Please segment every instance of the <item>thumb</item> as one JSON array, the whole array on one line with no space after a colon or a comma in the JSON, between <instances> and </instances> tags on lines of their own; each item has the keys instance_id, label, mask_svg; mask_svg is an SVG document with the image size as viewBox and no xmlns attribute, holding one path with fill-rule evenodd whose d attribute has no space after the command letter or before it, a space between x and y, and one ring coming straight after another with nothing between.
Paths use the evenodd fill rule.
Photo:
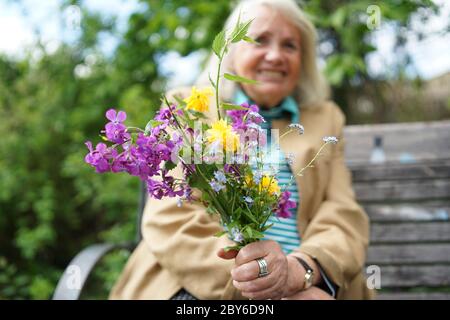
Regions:
<instances>
[{"instance_id":1,"label":"thumb","mask_svg":"<svg viewBox=\"0 0 450 320\"><path fill-rule=\"evenodd\" d=\"M222 248L217 252L217 256L223 259L227 259L227 260L235 258L237 256L238 252L239 251L235 250L226 251Z\"/></svg>"}]
</instances>

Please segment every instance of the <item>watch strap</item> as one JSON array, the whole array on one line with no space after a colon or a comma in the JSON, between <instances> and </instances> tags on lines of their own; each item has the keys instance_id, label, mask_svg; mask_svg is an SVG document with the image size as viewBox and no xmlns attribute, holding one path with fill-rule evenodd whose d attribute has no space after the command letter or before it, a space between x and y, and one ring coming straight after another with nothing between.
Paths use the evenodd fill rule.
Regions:
<instances>
[{"instance_id":1,"label":"watch strap","mask_svg":"<svg viewBox=\"0 0 450 320\"><path fill-rule=\"evenodd\" d=\"M312 286L314 274L314 271L306 261L299 257L295 256L294 256L297 260L303 267L306 270L304 282L304 286L302 290L308 289L308 288Z\"/></svg>"}]
</instances>

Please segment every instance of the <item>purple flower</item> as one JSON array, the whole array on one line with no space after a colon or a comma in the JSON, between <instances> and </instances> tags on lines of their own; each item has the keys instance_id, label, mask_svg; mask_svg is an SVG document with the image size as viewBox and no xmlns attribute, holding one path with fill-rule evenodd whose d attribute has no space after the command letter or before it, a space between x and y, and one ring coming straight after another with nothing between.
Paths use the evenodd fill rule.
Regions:
<instances>
[{"instance_id":1,"label":"purple flower","mask_svg":"<svg viewBox=\"0 0 450 320\"><path fill-rule=\"evenodd\" d=\"M85 162L89 164L94 167L98 173L102 173L111 171L111 167L108 160L114 159L117 155L117 151L113 148L109 148L103 143L97 144L95 150L94 150L90 141L87 141L85 144L89 150L89 153L85 157Z\"/></svg>"},{"instance_id":2,"label":"purple flower","mask_svg":"<svg viewBox=\"0 0 450 320\"><path fill-rule=\"evenodd\" d=\"M109 141L120 145L107 148L105 143L99 143L94 150L90 141L85 142L90 152L85 156L85 161L96 169L97 172L126 172L131 175L139 177L147 183L147 188L151 198L161 199L163 197L179 197L184 195L189 187L184 181L176 180L173 176L167 176L166 163L176 162L172 159L178 159L178 154L183 142L182 136L175 133L171 136L166 129L172 118L171 109L162 109L155 119L163 122L154 127L150 127L145 133L139 133L135 142L131 141L131 135L125 130L127 129L122 123L126 118L126 113L122 111L117 112L113 109L106 111L106 117L110 122L107 123L104 130ZM186 198L191 198L189 193ZM120 148L122 152L117 151Z\"/></svg>"},{"instance_id":3,"label":"purple flower","mask_svg":"<svg viewBox=\"0 0 450 320\"><path fill-rule=\"evenodd\" d=\"M250 142L250 143L254 142L257 144L266 145L266 139L260 126L261 123L265 121L263 117L258 113L259 109L257 105L249 105L248 103L244 103L240 105L246 109L242 110L228 110L227 113L231 120L231 124L234 131L238 133L241 139L241 144L243 145Z\"/></svg>"},{"instance_id":4,"label":"purple flower","mask_svg":"<svg viewBox=\"0 0 450 320\"><path fill-rule=\"evenodd\" d=\"M288 218L292 216L292 214L289 210L296 207L296 202L291 200L290 199L291 193L288 191L284 191L281 195L277 208L275 212L277 217L282 218Z\"/></svg>"},{"instance_id":5,"label":"purple flower","mask_svg":"<svg viewBox=\"0 0 450 320\"><path fill-rule=\"evenodd\" d=\"M223 171L215 171L214 174L215 179L220 183L225 184L227 181L227 179Z\"/></svg>"},{"instance_id":6,"label":"purple flower","mask_svg":"<svg viewBox=\"0 0 450 320\"><path fill-rule=\"evenodd\" d=\"M244 196L243 199L249 206L250 207L251 207L254 201L251 197L247 196Z\"/></svg>"},{"instance_id":7,"label":"purple flower","mask_svg":"<svg viewBox=\"0 0 450 320\"><path fill-rule=\"evenodd\" d=\"M171 112L169 108L164 108L159 111L158 112L154 118L154 119L159 121L168 122L172 123L174 120Z\"/></svg>"},{"instance_id":8,"label":"purple flower","mask_svg":"<svg viewBox=\"0 0 450 320\"><path fill-rule=\"evenodd\" d=\"M126 131L127 127L121 123L126 120L126 113L122 111L117 112L113 109L109 109L106 113L106 118L111 121L106 124L105 129L105 133L108 140L114 143L121 144L130 139L131 135Z\"/></svg>"},{"instance_id":9,"label":"purple flower","mask_svg":"<svg viewBox=\"0 0 450 320\"><path fill-rule=\"evenodd\" d=\"M256 105L249 105L248 103L244 103L240 105L246 110L228 110L227 115L231 118L231 122L232 126L235 131L240 130L247 130L249 124L253 123L258 124L262 123L264 121L263 117L258 113L260 108Z\"/></svg>"},{"instance_id":10,"label":"purple flower","mask_svg":"<svg viewBox=\"0 0 450 320\"><path fill-rule=\"evenodd\" d=\"M155 172L151 172L145 157L140 154L135 146L126 147L124 152L114 159L111 170L113 172L126 172L134 176L139 176L142 180L146 180L148 176Z\"/></svg>"},{"instance_id":11,"label":"purple flower","mask_svg":"<svg viewBox=\"0 0 450 320\"><path fill-rule=\"evenodd\" d=\"M231 164L224 164L224 172L231 174L238 177L240 176L240 172L239 171L238 166Z\"/></svg>"},{"instance_id":12,"label":"purple flower","mask_svg":"<svg viewBox=\"0 0 450 320\"><path fill-rule=\"evenodd\" d=\"M231 239L236 242L239 243L243 241L244 239L243 235L239 230L238 228L234 227L233 227L230 232L231 234Z\"/></svg>"},{"instance_id":13,"label":"purple flower","mask_svg":"<svg viewBox=\"0 0 450 320\"><path fill-rule=\"evenodd\" d=\"M288 125L288 128L292 130L296 130L299 134L300 135L304 134L304 128L301 124L295 123L291 123L293 124Z\"/></svg>"},{"instance_id":14,"label":"purple flower","mask_svg":"<svg viewBox=\"0 0 450 320\"><path fill-rule=\"evenodd\" d=\"M323 141L326 143L338 144L336 143L338 143L338 139L336 137L332 136L325 136L327 137L323 137Z\"/></svg>"},{"instance_id":15,"label":"purple flower","mask_svg":"<svg viewBox=\"0 0 450 320\"><path fill-rule=\"evenodd\" d=\"M260 170L256 171L253 175L253 181L255 184L259 184L263 176L263 174Z\"/></svg>"},{"instance_id":16,"label":"purple flower","mask_svg":"<svg viewBox=\"0 0 450 320\"><path fill-rule=\"evenodd\" d=\"M290 165L292 165L294 161L295 155L292 153L287 153L286 158L287 163Z\"/></svg>"},{"instance_id":17,"label":"purple flower","mask_svg":"<svg viewBox=\"0 0 450 320\"><path fill-rule=\"evenodd\" d=\"M189 201L193 200L192 194L192 190L189 185L186 184L184 190L184 196L185 200Z\"/></svg>"},{"instance_id":18,"label":"purple flower","mask_svg":"<svg viewBox=\"0 0 450 320\"><path fill-rule=\"evenodd\" d=\"M158 181L151 179L147 179L147 189L150 196L156 199L161 199L164 197L171 197L182 196L185 191L185 186L181 185L175 185L174 181L175 181L173 177L167 176L163 176L163 181Z\"/></svg>"},{"instance_id":19,"label":"purple flower","mask_svg":"<svg viewBox=\"0 0 450 320\"><path fill-rule=\"evenodd\" d=\"M209 184L215 192L219 192L221 190L225 188L226 187L222 184L213 179Z\"/></svg>"}]
</instances>

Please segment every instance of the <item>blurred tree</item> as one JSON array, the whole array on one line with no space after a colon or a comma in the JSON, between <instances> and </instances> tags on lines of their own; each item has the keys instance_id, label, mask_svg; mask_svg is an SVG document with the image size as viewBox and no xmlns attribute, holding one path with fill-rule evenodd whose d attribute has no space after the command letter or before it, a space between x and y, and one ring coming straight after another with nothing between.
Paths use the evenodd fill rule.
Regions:
<instances>
[{"instance_id":1,"label":"blurred tree","mask_svg":"<svg viewBox=\"0 0 450 320\"><path fill-rule=\"evenodd\" d=\"M342 0L334 1L310 0L304 2L303 8L307 12L318 29L321 48L326 48L318 51L320 55L326 62L324 71L327 78L333 87L334 98L347 115L349 123L354 123L354 109L350 108L351 101L354 97L353 93L359 91L369 82L373 83L385 80L389 78L397 79L402 76L406 67L412 63L411 59L404 49L406 34L411 28L411 18L418 15L425 24L429 17L438 12L439 7L430 0L390 0L378 1L362 0L354 1ZM375 78L367 72L368 55L378 49L372 45L373 32L387 24L392 25L395 31L396 43L396 65L390 67L395 69L387 70L385 74ZM375 93L374 98L380 95L380 86L371 88ZM379 117L372 119L376 122L384 121ZM391 107L384 103L386 108ZM382 110L384 115L387 110Z\"/></svg>"}]
</instances>

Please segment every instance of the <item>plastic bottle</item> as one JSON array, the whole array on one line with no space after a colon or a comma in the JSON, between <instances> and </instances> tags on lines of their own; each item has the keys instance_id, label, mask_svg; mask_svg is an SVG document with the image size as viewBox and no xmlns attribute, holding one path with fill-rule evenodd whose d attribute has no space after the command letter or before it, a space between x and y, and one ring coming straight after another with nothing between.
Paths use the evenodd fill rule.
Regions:
<instances>
[{"instance_id":1,"label":"plastic bottle","mask_svg":"<svg viewBox=\"0 0 450 320\"><path fill-rule=\"evenodd\" d=\"M382 137L380 136L375 136L374 139L374 145L370 158L370 163L378 164L383 163L386 161L386 157L382 146Z\"/></svg>"}]
</instances>

